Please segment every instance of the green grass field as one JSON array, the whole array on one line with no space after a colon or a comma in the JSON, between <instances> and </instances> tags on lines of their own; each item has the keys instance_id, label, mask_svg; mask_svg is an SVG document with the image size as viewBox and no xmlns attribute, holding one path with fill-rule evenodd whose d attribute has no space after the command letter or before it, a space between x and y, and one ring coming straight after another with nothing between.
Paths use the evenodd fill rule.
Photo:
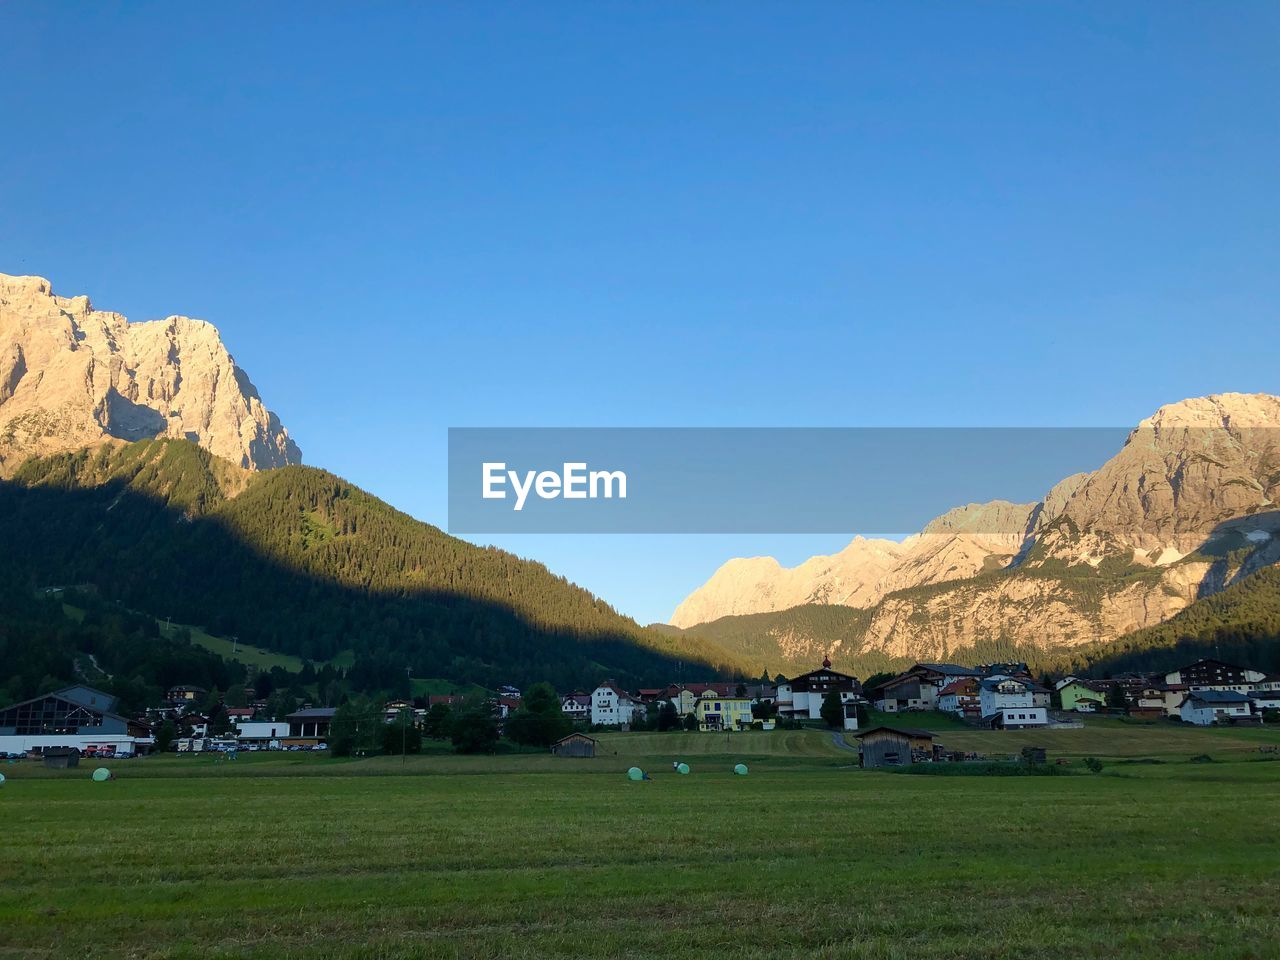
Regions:
<instances>
[{"instance_id":1,"label":"green grass field","mask_svg":"<svg viewBox=\"0 0 1280 960\"><path fill-rule=\"evenodd\" d=\"M1260 958L1278 955L1280 888L1280 766L1257 749L1280 741L1273 731L1157 730L1149 752L1135 754L1130 732L1092 723L1071 753L1110 756L1103 771L1051 777L925 777L857 770L855 756L819 730L723 735L603 734L595 760L564 760L540 753L458 758L437 745L421 757L341 760L310 754L251 754L231 762L207 756L167 756L112 763L117 780L95 785L89 765L61 772L22 763L0 767L9 779L0 792L0 956L175 958L623 957L1002 958L1073 957ZM620 772L635 763L653 772L652 782L630 784ZM688 778L670 772L673 758L692 764ZM739 758L751 765L747 778L728 772ZM1220 762L1193 764L1188 758L1205 752ZM1126 762L1141 754L1161 763Z\"/></svg>"},{"instance_id":2,"label":"green grass field","mask_svg":"<svg viewBox=\"0 0 1280 960\"><path fill-rule=\"evenodd\" d=\"M299 672L304 664L300 658L285 654L277 653L240 642L234 642L230 639L213 635L196 626L173 624L169 629L177 631L180 627L190 630L191 642L227 659L245 664L257 670L269 671L274 667L278 666L290 672ZM164 620L157 620L163 631L165 627Z\"/></svg>"},{"instance_id":3,"label":"green grass field","mask_svg":"<svg viewBox=\"0 0 1280 960\"><path fill-rule=\"evenodd\" d=\"M457 684L447 680L431 678L411 678L411 696L416 697L426 697L434 695L459 695L463 696L486 695L484 688L474 684Z\"/></svg>"},{"instance_id":4,"label":"green grass field","mask_svg":"<svg viewBox=\"0 0 1280 960\"><path fill-rule=\"evenodd\" d=\"M1089 717L1083 729L1064 729L1009 731L998 732L979 730L940 714L914 714L897 722L904 725L925 727L934 730L938 742L950 750L970 751L994 755L1017 754L1023 746L1043 746L1052 757L1080 757L1094 755L1102 757L1189 756L1207 753L1212 755L1239 756L1257 752L1260 746L1280 744L1280 733L1276 728L1240 727L1203 728L1166 722L1146 723L1117 718ZM918 724L913 718L925 718Z\"/></svg>"}]
</instances>

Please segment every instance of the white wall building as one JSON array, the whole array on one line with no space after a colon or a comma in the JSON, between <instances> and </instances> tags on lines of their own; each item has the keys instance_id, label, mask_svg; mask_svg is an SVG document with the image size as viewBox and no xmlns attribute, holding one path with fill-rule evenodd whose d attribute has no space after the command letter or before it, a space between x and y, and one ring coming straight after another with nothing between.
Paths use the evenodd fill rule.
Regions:
<instances>
[{"instance_id":1,"label":"white wall building","mask_svg":"<svg viewBox=\"0 0 1280 960\"><path fill-rule=\"evenodd\" d=\"M268 744L274 740L278 741L289 736L290 725L287 721L240 721L236 723L237 739L242 743Z\"/></svg>"},{"instance_id":2,"label":"white wall building","mask_svg":"<svg viewBox=\"0 0 1280 960\"><path fill-rule=\"evenodd\" d=\"M820 720L822 704L828 694L834 692L838 694L842 705L855 704L864 700L861 685L857 678L832 669L829 658L824 658L821 668L784 681L777 686L775 704L780 715L786 718L805 720Z\"/></svg>"},{"instance_id":3,"label":"white wall building","mask_svg":"<svg viewBox=\"0 0 1280 960\"><path fill-rule=\"evenodd\" d=\"M590 717L593 724L610 726L628 724L632 721L633 717L644 712L646 707L612 681L605 681L592 692L591 698Z\"/></svg>"},{"instance_id":4,"label":"white wall building","mask_svg":"<svg viewBox=\"0 0 1280 960\"><path fill-rule=\"evenodd\" d=\"M1036 705L1032 684L1007 676L998 675L981 681L979 688L980 712L983 720L1003 729L1043 726L1048 724L1046 707Z\"/></svg>"},{"instance_id":5,"label":"white wall building","mask_svg":"<svg viewBox=\"0 0 1280 960\"><path fill-rule=\"evenodd\" d=\"M1189 693L1182 702L1179 713L1183 722L1204 726L1223 720L1251 716L1253 702L1248 695L1234 691L1202 690Z\"/></svg>"},{"instance_id":6,"label":"white wall building","mask_svg":"<svg viewBox=\"0 0 1280 960\"><path fill-rule=\"evenodd\" d=\"M569 719L575 722L589 722L591 717L592 696L586 694L574 693L561 697L562 714Z\"/></svg>"},{"instance_id":7,"label":"white wall building","mask_svg":"<svg viewBox=\"0 0 1280 960\"><path fill-rule=\"evenodd\" d=\"M1266 709L1275 709L1280 710L1280 690L1276 689L1267 689L1253 692L1250 696L1253 702L1255 710L1259 712Z\"/></svg>"},{"instance_id":8,"label":"white wall building","mask_svg":"<svg viewBox=\"0 0 1280 960\"><path fill-rule=\"evenodd\" d=\"M81 685L75 685L0 709L0 752L13 754L58 747L72 748L89 755L133 755L154 745L150 730L144 726L115 713L116 698L99 690Z\"/></svg>"}]
</instances>

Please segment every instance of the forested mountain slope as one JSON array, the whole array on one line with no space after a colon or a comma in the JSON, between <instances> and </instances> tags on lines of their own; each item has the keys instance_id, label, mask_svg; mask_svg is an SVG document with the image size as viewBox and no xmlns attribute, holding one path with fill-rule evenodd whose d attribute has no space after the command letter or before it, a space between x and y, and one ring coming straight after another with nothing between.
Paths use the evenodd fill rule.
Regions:
<instances>
[{"instance_id":1,"label":"forested mountain slope","mask_svg":"<svg viewBox=\"0 0 1280 960\"><path fill-rule=\"evenodd\" d=\"M1167 671L1196 658L1207 656L1244 664L1268 672L1280 672L1280 568L1270 565L1217 593L1198 600L1164 623L1134 632L1115 641L1080 651L1091 672L1145 671Z\"/></svg>"},{"instance_id":2,"label":"forested mountain slope","mask_svg":"<svg viewBox=\"0 0 1280 960\"><path fill-rule=\"evenodd\" d=\"M340 651L353 650L366 676L431 676L489 684L547 679L564 686L585 685L613 675L622 683L664 683L677 671L690 680L732 670L740 665L711 642L669 636L643 629L590 594L540 565L497 549L476 547L415 520L326 471L296 465L254 474L218 459L193 443L177 440L148 440L30 460L0 487L0 551L33 589L53 584L94 584L105 596L134 608L306 658L325 661Z\"/></svg>"}]
</instances>

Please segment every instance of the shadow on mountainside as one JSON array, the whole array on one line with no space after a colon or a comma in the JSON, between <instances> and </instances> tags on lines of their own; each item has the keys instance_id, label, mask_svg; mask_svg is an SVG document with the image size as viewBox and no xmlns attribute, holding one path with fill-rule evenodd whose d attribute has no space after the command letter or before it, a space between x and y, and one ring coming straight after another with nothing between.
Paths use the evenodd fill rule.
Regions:
<instances>
[{"instance_id":1,"label":"shadow on mountainside","mask_svg":"<svg viewBox=\"0 0 1280 960\"><path fill-rule=\"evenodd\" d=\"M1267 566L1280 562L1280 510L1261 512L1223 522L1216 527L1195 552L1198 557L1210 561L1210 568L1197 587L1197 599L1212 596Z\"/></svg>"},{"instance_id":2,"label":"shadow on mountainside","mask_svg":"<svg viewBox=\"0 0 1280 960\"><path fill-rule=\"evenodd\" d=\"M1280 673L1280 557L1280 511L1265 511L1220 523L1186 561L1209 561L1209 570L1196 586L1196 600L1165 622L1135 631L1113 641L1080 650L1078 656L1087 670L1098 677L1127 671L1166 672L1202 657L1222 659L1269 673Z\"/></svg>"},{"instance_id":3,"label":"shadow on mountainside","mask_svg":"<svg viewBox=\"0 0 1280 960\"><path fill-rule=\"evenodd\" d=\"M245 490L227 501L201 469L209 459L192 455L167 473L168 489L138 490L135 475L79 485L67 472L23 468L17 480L0 482L0 566L31 589L52 585L93 584L109 600L266 648L322 662L345 650L402 674L473 681L488 685L549 680L565 687L590 687L608 675L627 685L656 685L732 672L733 659L708 642L646 632L593 596L536 563L460 541L395 510L332 475L312 468L290 467L252 476Z\"/></svg>"}]
</instances>

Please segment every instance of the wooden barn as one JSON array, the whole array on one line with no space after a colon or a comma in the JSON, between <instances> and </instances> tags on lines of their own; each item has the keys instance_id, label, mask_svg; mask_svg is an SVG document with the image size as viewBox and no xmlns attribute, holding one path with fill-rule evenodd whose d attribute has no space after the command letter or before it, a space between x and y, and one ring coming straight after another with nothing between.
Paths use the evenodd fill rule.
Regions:
<instances>
[{"instance_id":1,"label":"wooden barn","mask_svg":"<svg viewBox=\"0 0 1280 960\"><path fill-rule=\"evenodd\" d=\"M863 768L870 768L909 764L917 760L930 760L934 758L935 752L934 736L930 731L903 727L877 726L857 735L856 739L861 742L861 759Z\"/></svg>"},{"instance_id":2,"label":"wooden barn","mask_svg":"<svg viewBox=\"0 0 1280 960\"><path fill-rule=\"evenodd\" d=\"M45 749L42 754L43 765L48 768L62 769L77 767L81 755L79 750L75 748L59 747L51 747Z\"/></svg>"},{"instance_id":3,"label":"wooden barn","mask_svg":"<svg viewBox=\"0 0 1280 960\"><path fill-rule=\"evenodd\" d=\"M575 732L557 741L551 745L551 752L557 756L574 757L585 757L589 758L595 756L597 741L589 736Z\"/></svg>"}]
</instances>

